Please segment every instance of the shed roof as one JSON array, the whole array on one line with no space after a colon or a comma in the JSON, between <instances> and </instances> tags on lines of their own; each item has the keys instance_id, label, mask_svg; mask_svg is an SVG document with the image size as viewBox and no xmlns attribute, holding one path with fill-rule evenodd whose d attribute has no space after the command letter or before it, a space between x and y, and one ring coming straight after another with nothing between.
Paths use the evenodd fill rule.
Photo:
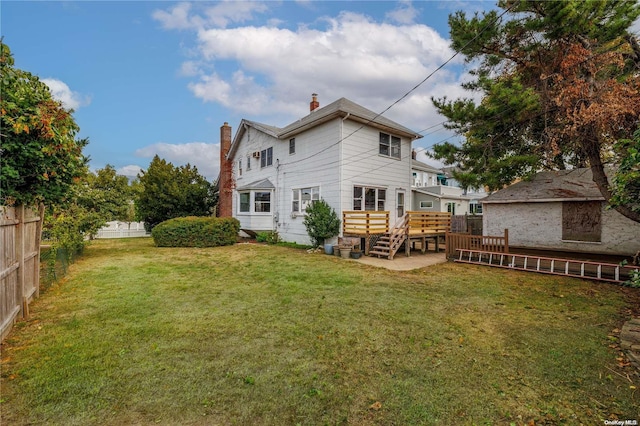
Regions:
<instances>
[{"instance_id":1,"label":"shed roof","mask_svg":"<svg viewBox=\"0 0 640 426\"><path fill-rule=\"evenodd\" d=\"M573 170L553 171L541 172L533 176L532 180L521 181L492 194L482 200L482 204L497 203L542 202L573 201L603 201L604 199L597 186L592 179L592 173L590 168L581 168Z\"/></svg>"}]
</instances>

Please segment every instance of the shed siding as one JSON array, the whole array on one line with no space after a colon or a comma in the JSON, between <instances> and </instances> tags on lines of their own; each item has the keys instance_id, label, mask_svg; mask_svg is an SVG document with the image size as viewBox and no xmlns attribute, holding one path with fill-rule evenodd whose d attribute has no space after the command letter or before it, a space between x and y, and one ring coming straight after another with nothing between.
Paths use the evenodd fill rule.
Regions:
<instances>
[{"instance_id":1,"label":"shed siding","mask_svg":"<svg viewBox=\"0 0 640 426\"><path fill-rule=\"evenodd\" d=\"M579 242L562 240L562 220L563 202L542 202L538 203L511 203L507 204L489 203L483 205L483 235L502 235L504 229L509 229L509 239L510 245L530 248L625 255L635 254L640 248L640 224L630 221L616 211L603 209L602 214L602 227L601 242Z\"/></svg>"}]
</instances>

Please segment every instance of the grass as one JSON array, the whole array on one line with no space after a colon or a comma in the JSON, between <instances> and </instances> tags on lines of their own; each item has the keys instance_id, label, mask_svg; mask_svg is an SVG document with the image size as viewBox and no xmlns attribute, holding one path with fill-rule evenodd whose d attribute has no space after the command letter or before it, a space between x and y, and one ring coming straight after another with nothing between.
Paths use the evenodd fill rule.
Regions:
<instances>
[{"instance_id":1,"label":"grass","mask_svg":"<svg viewBox=\"0 0 640 426\"><path fill-rule=\"evenodd\" d=\"M3 345L0 406L3 424L119 425L126 424L376 425L445 424L602 424L605 419L636 419L640 417L640 379L633 369L621 366L614 330L620 326L637 290L577 280L449 263L411 272L387 271L330 256L283 247L249 244L207 249L154 248L150 239L96 240L65 277L32 305L30 320L19 323Z\"/></svg>"}]
</instances>

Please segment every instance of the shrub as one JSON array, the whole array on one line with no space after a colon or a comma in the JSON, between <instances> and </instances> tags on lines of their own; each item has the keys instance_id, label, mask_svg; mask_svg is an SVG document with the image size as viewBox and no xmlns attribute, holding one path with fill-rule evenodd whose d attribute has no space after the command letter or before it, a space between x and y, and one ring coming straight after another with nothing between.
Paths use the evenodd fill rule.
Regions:
<instances>
[{"instance_id":1,"label":"shrub","mask_svg":"<svg viewBox=\"0 0 640 426\"><path fill-rule=\"evenodd\" d=\"M264 231L266 232L261 232L257 233L256 237L256 241L259 242L264 242L270 244L275 244L279 242L280 240L278 233L275 231Z\"/></svg>"},{"instance_id":2,"label":"shrub","mask_svg":"<svg viewBox=\"0 0 640 426\"><path fill-rule=\"evenodd\" d=\"M327 202L322 199L314 202L306 208L306 215L303 223L314 247L322 245L326 239L336 236L339 234L341 221L333 208L329 206Z\"/></svg>"},{"instance_id":3,"label":"shrub","mask_svg":"<svg viewBox=\"0 0 640 426\"><path fill-rule=\"evenodd\" d=\"M239 221L234 218L194 217L185 217L167 220L154 227L152 231L152 236L157 247L212 247L235 244L240 226Z\"/></svg>"}]
</instances>

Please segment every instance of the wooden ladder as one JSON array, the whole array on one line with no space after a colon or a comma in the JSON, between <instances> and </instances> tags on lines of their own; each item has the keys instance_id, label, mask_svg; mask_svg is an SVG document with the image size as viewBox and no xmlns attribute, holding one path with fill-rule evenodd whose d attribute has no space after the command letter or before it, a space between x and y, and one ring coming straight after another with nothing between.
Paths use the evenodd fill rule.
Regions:
<instances>
[{"instance_id":1,"label":"wooden ladder","mask_svg":"<svg viewBox=\"0 0 640 426\"><path fill-rule=\"evenodd\" d=\"M495 252L465 249L458 249L459 255L455 262L484 265L526 271L582 278L609 282L622 283L630 279L633 271L640 271L640 266L625 266L617 264L569 259Z\"/></svg>"}]
</instances>

